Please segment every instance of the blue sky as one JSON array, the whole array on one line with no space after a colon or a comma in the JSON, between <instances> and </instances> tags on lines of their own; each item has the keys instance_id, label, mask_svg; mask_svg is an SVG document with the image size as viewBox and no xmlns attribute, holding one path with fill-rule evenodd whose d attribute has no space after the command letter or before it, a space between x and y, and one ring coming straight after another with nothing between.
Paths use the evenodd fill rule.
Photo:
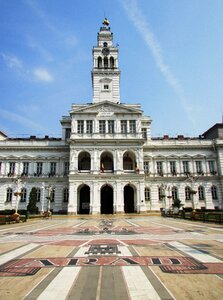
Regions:
<instances>
[{"instance_id":1,"label":"blue sky","mask_svg":"<svg viewBox=\"0 0 223 300\"><path fill-rule=\"evenodd\" d=\"M61 133L60 121L62 115L68 115L72 103L85 103L92 102L91 72L92 66L92 47L97 43L97 34L105 15L109 20L115 43L119 43L119 66L121 70L121 103L140 103L145 115L152 117L152 137L168 134L174 136L181 134L188 136L197 136L213 125L222 121L223 103L223 0L108 0L104 1L80 0L0 0L0 129L10 136L48 135L59 137Z\"/></svg>"}]
</instances>

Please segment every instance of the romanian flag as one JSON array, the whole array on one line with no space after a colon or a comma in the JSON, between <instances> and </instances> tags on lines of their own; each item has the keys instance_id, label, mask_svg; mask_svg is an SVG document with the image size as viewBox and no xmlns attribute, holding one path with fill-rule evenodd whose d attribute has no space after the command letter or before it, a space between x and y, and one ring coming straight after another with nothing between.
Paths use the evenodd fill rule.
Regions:
<instances>
[{"instance_id":1,"label":"romanian flag","mask_svg":"<svg viewBox=\"0 0 223 300\"><path fill-rule=\"evenodd\" d=\"M107 18L105 18L102 24L106 26L109 26L109 20L108 22Z\"/></svg>"},{"instance_id":2,"label":"romanian flag","mask_svg":"<svg viewBox=\"0 0 223 300\"><path fill-rule=\"evenodd\" d=\"M104 174L104 164L102 162L101 168L101 170Z\"/></svg>"}]
</instances>

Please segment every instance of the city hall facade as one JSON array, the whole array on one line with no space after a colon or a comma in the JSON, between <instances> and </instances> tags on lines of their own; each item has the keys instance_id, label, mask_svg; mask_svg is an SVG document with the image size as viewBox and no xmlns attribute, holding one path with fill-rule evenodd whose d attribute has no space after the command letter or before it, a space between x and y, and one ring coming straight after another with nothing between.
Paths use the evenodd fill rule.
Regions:
<instances>
[{"instance_id":1,"label":"city hall facade","mask_svg":"<svg viewBox=\"0 0 223 300\"><path fill-rule=\"evenodd\" d=\"M97 37L97 46L93 48L93 66L91 74L92 78L93 99L92 103L80 104L73 104L68 115L61 118L62 134L61 138L54 138L47 136L40 138L33 136L26 138L10 138L0 131L0 210L16 208L23 209L27 207L30 191L35 186L37 190L37 206L41 212L50 209L54 212L72 214L107 214L130 213L144 213L171 207L173 202L178 198L185 207L214 209L215 208L223 209L223 123L216 124L197 138L186 138L181 135L173 138L166 135L161 138L152 137L151 130L151 118L143 114L140 104L126 104L121 102L120 95L120 72L118 64L118 49L113 43L113 36L107 23L102 25Z\"/></svg>"}]
</instances>

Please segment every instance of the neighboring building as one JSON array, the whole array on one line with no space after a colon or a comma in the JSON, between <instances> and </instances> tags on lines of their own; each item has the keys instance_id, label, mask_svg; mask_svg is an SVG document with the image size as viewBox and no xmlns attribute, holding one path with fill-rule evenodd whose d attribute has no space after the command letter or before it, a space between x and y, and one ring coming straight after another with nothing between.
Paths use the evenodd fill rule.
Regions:
<instances>
[{"instance_id":1,"label":"neighboring building","mask_svg":"<svg viewBox=\"0 0 223 300\"><path fill-rule=\"evenodd\" d=\"M27 138L9 138L0 131L0 209L18 208L25 209L28 203L28 198L32 187L37 187L38 207L42 212L49 208L56 212L66 212L70 214L98 214L144 212L152 211L170 207L175 199L180 199L185 207L202 208L223 208L223 141L222 130L223 124L216 124L201 136L196 138L186 138L180 135L174 139L167 136L160 138L152 138L150 129L151 121L149 116L144 116L139 104L126 104L120 102L120 71L118 67L118 48L113 45L113 36L108 26L104 25L98 34L97 46L93 48L93 68L91 73L92 77L93 99L92 103L83 105L73 104L69 116L62 117L62 138L51 138L47 136L41 139L34 136Z\"/></svg>"}]
</instances>

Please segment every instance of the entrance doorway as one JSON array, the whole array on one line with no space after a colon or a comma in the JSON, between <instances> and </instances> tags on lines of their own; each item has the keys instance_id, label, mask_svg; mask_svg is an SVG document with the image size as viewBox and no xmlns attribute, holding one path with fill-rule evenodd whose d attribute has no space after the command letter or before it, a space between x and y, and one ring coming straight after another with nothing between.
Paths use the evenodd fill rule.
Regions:
<instances>
[{"instance_id":1,"label":"entrance doorway","mask_svg":"<svg viewBox=\"0 0 223 300\"><path fill-rule=\"evenodd\" d=\"M113 214L113 189L109 185L105 185L105 186L101 188L101 214Z\"/></svg>"},{"instance_id":2,"label":"entrance doorway","mask_svg":"<svg viewBox=\"0 0 223 300\"><path fill-rule=\"evenodd\" d=\"M124 212L127 213L134 213L135 209L134 208L134 189L130 186L128 185L124 187Z\"/></svg>"},{"instance_id":3,"label":"entrance doorway","mask_svg":"<svg viewBox=\"0 0 223 300\"><path fill-rule=\"evenodd\" d=\"M89 186L85 185L80 189L79 198L79 212L77 213L82 214L89 214L90 210L90 190Z\"/></svg>"}]
</instances>

